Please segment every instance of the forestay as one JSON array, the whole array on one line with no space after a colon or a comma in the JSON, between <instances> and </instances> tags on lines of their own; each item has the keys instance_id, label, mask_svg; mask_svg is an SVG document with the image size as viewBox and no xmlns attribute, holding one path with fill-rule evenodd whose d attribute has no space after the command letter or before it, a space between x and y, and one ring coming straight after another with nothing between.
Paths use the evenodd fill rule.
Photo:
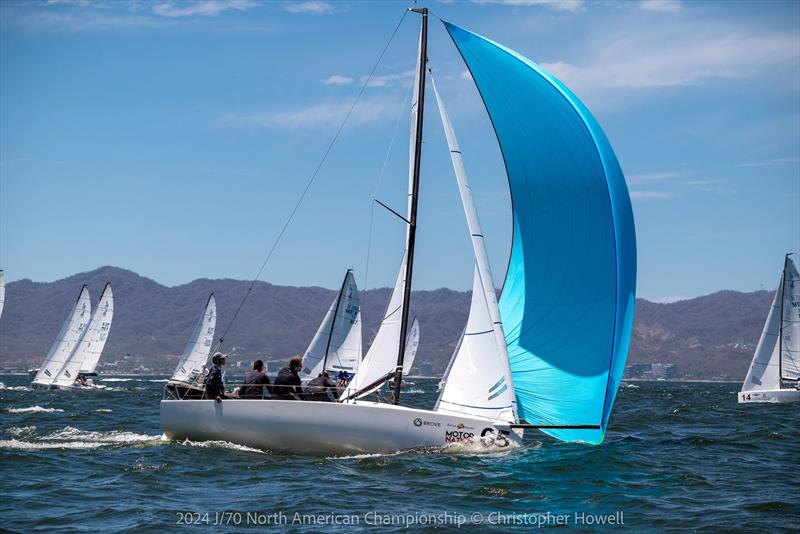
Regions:
<instances>
[{"instance_id":1,"label":"forestay","mask_svg":"<svg viewBox=\"0 0 800 534\"><path fill-rule=\"evenodd\" d=\"M514 393L514 387L511 379L505 340L495 292L495 287L486 249L484 235L477 213L459 145L442 100L432 79L431 80L441 117L473 246L475 265L471 303L467 324L456 353L443 380L445 385L436 404L436 411L477 415L516 423Z\"/></svg>"},{"instance_id":2,"label":"forestay","mask_svg":"<svg viewBox=\"0 0 800 534\"><path fill-rule=\"evenodd\" d=\"M59 372L54 381L54 385L69 387L73 385L79 373L94 373L107 339L113 317L113 295L110 283L106 285L96 308L92 314L91 318L78 343L66 363Z\"/></svg>"},{"instance_id":3,"label":"forestay","mask_svg":"<svg viewBox=\"0 0 800 534\"><path fill-rule=\"evenodd\" d=\"M75 349L86 327L91 315L90 295L87 288L84 284L78 298L73 306L56 339L50 349L41 367L32 382L39 385L51 385L60 371Z\"/></svg>"},{"instance_id":4,"label":"forestay","mask_svg":"<svg viewBox=\"0 0 800 534\"><path fill-rule=\"evenodd\" d=\"M208 359L214 336L217 314L214 295L210 294L203 314L196 325L191 337L185 348L171 379L172 381L188 382L195 381Z\"/></svg>"},{"instance_id":5,"label":"forestay","mask_svg":"<svg viewBox=\"0 0 800 534\"><path fill-rule=\"evenodd\" d=\"M362 355L362 334L360 305L357 287L352 271L348 269L340 291L336 296L320 326L303 357L303 369L308 378L316 378L324 369L328 371L338 371L343 370L349 373L355 372Z\"/></svg>"},{"instance_id":6,"label":"forestay","mask_svg":"<svg viewBox=\"0 0 800 534\"><path fill-rule=\"evenodd\" d=\"M519 417L534 426L560 426L543 430L559 439L601 443L627 357L633 317L636 269L635 235L630 200L620 166L606 137L589 111L567 87L530 60L499 44L451 24L444 23L475 81L494 127L508 175L513 211L513 234L511 256L499 304L506 340Z\"/></svg>"}]
</instances>

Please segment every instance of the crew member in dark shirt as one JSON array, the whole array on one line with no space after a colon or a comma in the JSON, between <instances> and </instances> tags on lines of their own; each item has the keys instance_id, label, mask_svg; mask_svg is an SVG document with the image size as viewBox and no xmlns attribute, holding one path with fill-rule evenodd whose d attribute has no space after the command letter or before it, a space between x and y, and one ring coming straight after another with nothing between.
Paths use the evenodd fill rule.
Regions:
<instances>
[{"instance_id":1,"label":"crew member in dark shirt","mask_svg":"<svg viewBox=\"0 0 800 534\"><path fill-rule=\"evenodd\" d=\"M216 352L212 359L212 365L208 372L205 382L205 397L208 399L214 399L219 403L225 396L225 392L224 388L222 367L224 366L226 357L222 352Z\"/></svg>"},{"instance_id":2,"label":"crew member in dark shirt","mask_svg":"<svg viewBox=\"0 0 800 534\"><path fill-rule=\"evenodd\" d=\"M319 373L319 376L313 379L306 385L305 392L306 400L327 402L336 400L338 393L336 385L330 378L327 372Z\"/></svg>"},{"instance_id":3,"label":"crew member in dark shirt","mask_svg":"<svg viewBox=\"0 0 800 534\"><path fill-rule=\"evenodd\" d=\"M292 400L297 399L304 400L304 397L301 380L298 374L302 367L302 358L295 357L290 360L288 367L281 369L275 379L272 389L272 398L280 400Z\"/></svg>"},{"instance_id":4,"label":"crew member in dark shirt","mask_svg":"<svg viewBox=\"0 0 800 534\"><path fill-rule=\"evenodd\" d=\"M263 370L264 366L262 360L256 360L253 365L253 369L247 373L244 381L244 385L241 389L239 394L240 398L256 399L260 399L264 398L264 386L269 393L270 388L270 380Z\"/></svg>"}]
</instances>

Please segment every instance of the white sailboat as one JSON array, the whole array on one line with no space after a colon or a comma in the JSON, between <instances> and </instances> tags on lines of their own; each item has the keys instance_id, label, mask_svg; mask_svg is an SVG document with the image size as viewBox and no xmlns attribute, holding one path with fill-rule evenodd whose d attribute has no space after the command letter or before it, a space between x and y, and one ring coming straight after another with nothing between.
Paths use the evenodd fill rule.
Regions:
<instances>
[{"instance_id":1,"label":"white sailboat","mask_svg":"<svg viewBox=\"0 0 800 534\"><path fill-rule=\"evenodd\" d=\"M215 299L212 293L208 299L202 315L198 321L188 342L177 364L174 372L167 384L166 389L176 394L180 399L188 396L201 397L203 391L199 384L202 379L202 370L209 357L212 346L215 330L217 315Z\"/></svg>"},{"instance_id":2,"label":"white sailboat","mask_svg":"<svg viewBox=\"0 0 800 534\"><path fill-rule=\"evenodd\" d=\"M113 295L110 283L107 283L88 324L74 350L53 381L51 386L62 389L95 387L93 388L104 387L95 383L92 377L96 376L96 368L107 340L113 317L114 306Z\"/></svg>"},{"instance_id":3,"label":"white sailboat","mask_svg":"<svg viewBox=\"0 0 800 534\"><path fill-rule=\"evenodd\" d=\"M5 280L4 271L0 269L0 318L2 315L5 298Z\"/></svg>"},{"instance_id":4,"label":"white sailboat","mask_svg":"<svg viewBox=\"0 0 800 534\"><path fill-rule=\"evenodd\" d=\"M316 377L325 370L334 379L342 370L352 376L361 362L362 348L362 336L361 313L357 287L352 270L347 270L341 287L307 349L303 357L303 380L308 381Z\"/></svg>"},{"instance_id":5,"label":"white sailboat","mask_svg":"<svg viewBox=\"0 0 800 534\"><path fill-rule=\"evenodd\" d=\"M313 454L382 453L468 441L502 447L521 444L523 429L533 427L564 441L602 442L627 355L635 292L635 238L630 200L621 170L608 141L588 110L565 86L528 59L488 39L446 22L445 27L470 71L492 121L503 156L511 192L514 227L511 255L501 297L498 303L479 225L455 138L444 109L440 107L473 244L475 272L469 321L447 373L440 399L432 411L400 406L400 388L408 344L409 312L416 235L427 56L427 8L413 8L422 18L412 111L409 182L406 247L403 264L382 325L370 352L384 346L382 331L397 323L397 334L386 335L385 351L397 355L381 381L392 380L392 403L360 400L358 390L367 387L369 352L342 403L274 400L161 400L161 428L171 439L224 440L261 448ZM591 269L574 260L576 256L592 257Z\"/></svg>"},{"instance_id":6,"label":"white sailboat","mask_svg":"<svg viewBox=\"0 0 800 534\"><path fill-rule=\"evenodd\" d=\"M72 355L85 330L91 316L90 296L87 288L84 284L78 298L73 306L56 339L50 349L42 365L33 379L32 387L49 389L53 387L56 377Z\"/></svg>"},{"instance_id":7,"label":"white sailboat","mask_svg":"<svg viewBox=\"0 0 800 534\"><path fill-rule=\"evenodd\" d=\"M787 254L785 258L783 272L752 361L738 397L738 403L770 402L779 403L800 401L800 275L793 259Z\"/></svg>"}]
</instances>

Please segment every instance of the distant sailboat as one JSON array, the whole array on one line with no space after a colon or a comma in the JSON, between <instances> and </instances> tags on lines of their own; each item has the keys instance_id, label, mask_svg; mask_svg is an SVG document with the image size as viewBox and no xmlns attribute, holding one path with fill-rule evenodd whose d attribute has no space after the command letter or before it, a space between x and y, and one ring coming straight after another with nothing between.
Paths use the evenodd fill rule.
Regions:
<instances>
[{"instance_id":1,"label":"distant sailboat","mask_svg":"<svg viewBox=\"0 0 800 534\"><path fill-rule=\"evenodd\" d=\"M32 387L49 389L54 386L54 382L57 376L75 350L86 328L91 316L90 296L87 288L84 284L79 295L42 365L33 379Z\"/></svg>"},{"instance_id":2,"label":"distant sailboat","mask_svg":"<svg viewBox=\"0 0 800 534\"><path fill-rule=\"evenodd\" d=\"M800 275L793 259L787 254L785 258L783 272L748 372L738 396L738 403L768 402L779 403L800 401Z\"/></svg>"},{"instance_id":3,"label":"distant sailboat","mask_svg":"<svg viewBox=\"0 0 800 534\"><path fill-rule=\"evenodd\" d=\"M5 280L4 271L0 270L0 318L2 315L4 305L5 295Z\"/></svg>"},{"instance_id":4,"label":"distant sailboat","mask_svg":"<svg viewBox=\"0 0 800 534\"><path fill-rule=\"evenodd\" d=\"M303 357L303 380L312 380L325 370L334 380L338 373L344 371L350 376L355 372L361 361L362 349L362 336L361 313L357 287L352 270L347 270L341 287L307 349Z\"/></svg>"},{"instance_id":5,"label":"distant sailboat","mask_svg":"<svg viewBox=\"0 0 800 534\"><path fill-rule=\"evenodd\" d=\"M411 118L408 211L402 218L407 224L405 256L382 326L342 403L250 399L230 401L163 399L161 403L161 427L170 439L225 440L250 446L301 453L380 453L466 441L502 447L521 444L523 429L537 429L561 440L601 444L625 364L632 326L636 273L635 235L630 200L622 172L610 144L590 112L564 85L525 57L481 36L445 22L445 27L471 73L491 120L503 156L511 193L514 228L511 255L501 297L497 300L481 232L456 140L442 107L442 117L473 244L474 262L473 299L467 326L452 361L436 409L426 410L399 405L410 330L409 313L417 222L427 55L427 8L413 8L422 18ZM357 399L361 390L389 381L393 384L391 404ZM381 363L379 381L370 385L366 363L375 354L396 354L388 373ZM590 257L591 264L575 260Z\"/></svg>"},{"instance_id":6,"label":"distant sailboat","mask_svg":"<svg viewBox=\"0 0 800 534\"><path fill-rule=\"evenodd\" d=\"M203 390L201 385L203 368L209 358L214 336L217 316L216 305L214 295L210 294L202 315L198 321L189 340L167 385L167 389L175 393L181 398L188 396L201 397Z\"/></svg>"},{"instance_id":7,"label":"distant sailboat","mask_svg":"<svg viewBox=\"0 0 800 534\"><path fill-rule=\"evenodd\" d=\"M87 326L74 350L53 381L52 386L59 388L92 387L100 387L91 378L96 376L96 368L107 340L113 317L114 308L113 293L110 284L106 284L97 306Z\"/></svg>"}]
</instances>

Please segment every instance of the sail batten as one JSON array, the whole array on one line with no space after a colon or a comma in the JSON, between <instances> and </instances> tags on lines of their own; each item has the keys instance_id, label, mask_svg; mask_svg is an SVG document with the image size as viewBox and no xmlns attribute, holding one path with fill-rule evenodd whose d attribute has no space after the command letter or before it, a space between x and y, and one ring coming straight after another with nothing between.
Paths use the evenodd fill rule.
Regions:
<instances>
[{"instance_id":1,"label":"sail batten","mask_svg":"<svg viewBox=\"0 0 800 534\"><path fill-rule=\"evenodd\" d=\"M525 57L486 38L445 22L449 33L471 73L493 125L504 160L511 196L513 219L512 248L499 306L504 328L519 417L536 426L600 427L591 429L542 429L558 439L601 443L625 363L632 326L635 285L636 255L632 211L624 177L611 147L596 120L575 95L559 81Z\"/></svg>"}]
</instances>

